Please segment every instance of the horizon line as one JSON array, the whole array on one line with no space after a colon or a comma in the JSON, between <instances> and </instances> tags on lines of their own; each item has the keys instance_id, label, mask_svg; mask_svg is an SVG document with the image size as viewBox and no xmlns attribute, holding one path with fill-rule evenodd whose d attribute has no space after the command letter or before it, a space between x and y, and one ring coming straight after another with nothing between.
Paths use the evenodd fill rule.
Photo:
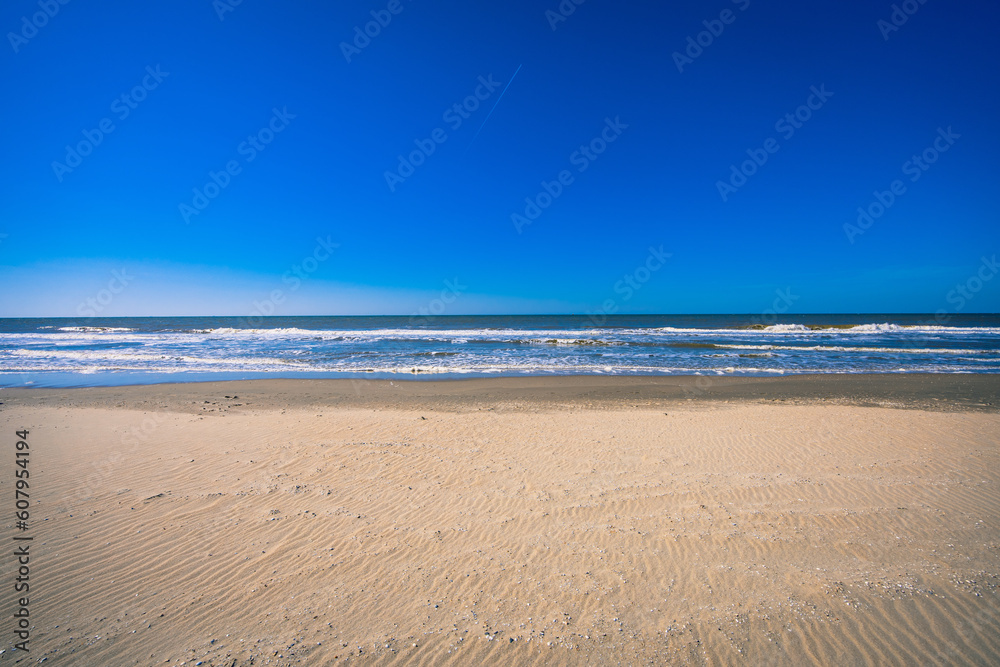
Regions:
<instances>
[{"instance_id":1,"label":"horizon line","mask_svg":"<svg viewBox=\"0 0 1000 667\"><path fill-rule=\"evenodd\" d=\"M402 314L330 314L260 315L127 315L103 316L0 316L0 320L29 319L99 320L116 319L194 318L228 318L266 320L272 320L294 318L318 318L399 317L429 319L440 319L470 317L591 317L598 315L605 317L749 317L788 318L835 315L840 316L925 316L937 317L938 313L927 311L892 312L888 311L843 311L839 312L825 311L773 314L757 312L740 313L732 312L694 313L546 313L483 313L427 315L418 313ZM1000 312L954 312L945 312L949 318L959 316L1000 316Z\"/></svg>"}]
</instances>

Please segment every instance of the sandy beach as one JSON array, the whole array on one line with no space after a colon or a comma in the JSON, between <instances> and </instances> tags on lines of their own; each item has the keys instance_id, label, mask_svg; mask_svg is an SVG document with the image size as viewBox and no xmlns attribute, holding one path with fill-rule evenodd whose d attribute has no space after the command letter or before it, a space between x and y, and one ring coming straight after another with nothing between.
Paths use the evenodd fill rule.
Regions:
<instances>
[{"instance_id":1,"label":"sandy beach","mask_svg":"<svg viewBox=\"0 0 1000 667\"><path fill-rule=\"evenodd\" d=\"M544 378L425 382L287 380L70 389L2 389L0 401L3 446L12 464L17 430L29 430L31 482L31 653L13 650L15 558L0 559L4 643L0 663L72 665L311 665L343 663L412 664L996 664L1000 659L1000 378L992 375L845 375L750 379L640 378ZM0 476L8 546L14 536L14 465Z\"/></svg>"}]
</instances>

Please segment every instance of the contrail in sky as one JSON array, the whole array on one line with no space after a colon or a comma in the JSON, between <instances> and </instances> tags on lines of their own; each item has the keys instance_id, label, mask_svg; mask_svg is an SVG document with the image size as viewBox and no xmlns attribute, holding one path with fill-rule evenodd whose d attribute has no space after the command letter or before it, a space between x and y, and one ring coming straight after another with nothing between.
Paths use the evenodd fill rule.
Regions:
<instances>
[{"instance_id":1,"label":"contrail in sky","mask_svg":"<svg viewBox=\"0 0 1000 667\"><path fill-rule=\"evenodd\" d=\"M522 63L517 69L511 79L507 84L491 110L482 124L474 136L472 141L466 151L467 152L472 146L481 131L504 95L523 65Z\"/></svg>"}]
</instances>

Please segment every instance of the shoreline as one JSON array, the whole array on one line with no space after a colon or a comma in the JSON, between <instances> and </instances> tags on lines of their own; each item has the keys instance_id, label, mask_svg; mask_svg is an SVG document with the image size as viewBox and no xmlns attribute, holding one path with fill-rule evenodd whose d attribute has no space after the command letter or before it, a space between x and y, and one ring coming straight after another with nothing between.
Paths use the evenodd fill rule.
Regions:
<instances>
[{"instance_id":1,"label":"shoreline","mask_svg":"<svg viewBox=\"0 0 1000 667\"><path fill-rule=\"evenodd\" d=\"M752 402L828 403L841 405L939 410L1000 411L1000 374L913 374L810 374L746 378L725 376L588 376L507 377L433 380L284 379L240 380L61 388L25 387L0 387L0 407L60 404L66 407L131 407L149 409L151 402L162 408L189 411L190 402L209 395L231 401L230 407L269 409L305 406L362 406L378 404L386 408L407 408L432 403L436 409L461 411L500 404L507 408L582 405L589 407L616 406L628 401L673 403Z\"/></svg>"}]
</instances>

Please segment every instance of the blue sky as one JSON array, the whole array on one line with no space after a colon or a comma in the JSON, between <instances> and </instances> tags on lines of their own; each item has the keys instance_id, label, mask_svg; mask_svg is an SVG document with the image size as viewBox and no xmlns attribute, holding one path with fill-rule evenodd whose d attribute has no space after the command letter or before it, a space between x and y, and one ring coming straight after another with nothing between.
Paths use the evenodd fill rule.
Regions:
<instances>
[{"instance_id":1,"label":"blue sky","mask_svg":"<svg viewBox=\"0 0 1000 667\"><path fill-rule=\"evenodd\" d=\"M610 298L621 313L761 313L787 288L795 295L788 312L929 312L956 307L946 297L1000 251L998 92L1000 6L983 0L904 2L893 22L893 2L838 2L562 2L542 2L472 3L423 0L314 2L187 0L100 3L12 0L0 8L3 156L0 171L0 316L76 316L88 298L113 292L98 315L249 315L273 296L274 314L410 314L458 284L447 313L546 313L594 311ZM985 280L961 312L1000 311L1000 281ZM646 270L650 250L661 248L671 257ZM544 208L530 224L522 224L541 192ZM858 207L882 214L857 227ZM399 168L414 150L420 166ZM933 164L910 162L926 152Z\"/></svg>"}]
</instances>

